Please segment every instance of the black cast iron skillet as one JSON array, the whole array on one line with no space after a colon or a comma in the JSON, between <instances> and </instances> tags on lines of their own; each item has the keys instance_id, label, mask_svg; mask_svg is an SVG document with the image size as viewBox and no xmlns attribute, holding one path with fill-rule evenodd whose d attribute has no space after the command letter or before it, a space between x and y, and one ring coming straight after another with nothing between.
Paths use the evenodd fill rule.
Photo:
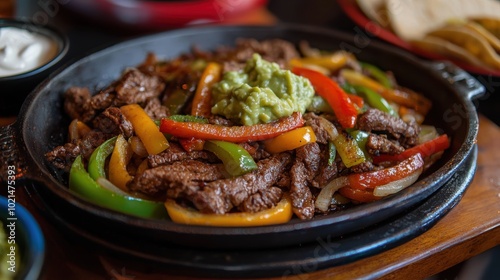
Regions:
<instances>
[{"instance_id":1,"label":"black cast iron skillet","mask_svg":"<svg viewBox=\"0 0 500 280\"><path fill-rule=\"evenodd\" d=\"M482 94L484 90L480 84L466 73L446 63L427 64L395 49L369 40L366 36L344 34L332 30L292 25L269 26L227 26L192 28L151 35L124 42L90 55L60 70L42 83L25 101L19 118L15 124L3 130L0 139L4 144L3 162L17 165L20 172L34 184L37 194L55 211L87 223L86 227L94 227L104 232L122 233L131 238L202 248L270 248L313 241L322 236L340 236L389 219L401 213L432 195L437 190L462 166L474 147L478 126L478 118L471 99ZM117 78L125 68L139 64L144 59L147 52L153 52L161 58L167 59L189 51L192 46L207 50L223 45L231 45L240 37L261 39L280 38L297 43L305 39L313 47L325 50L343 49L354 53L359 59L393 71L400 84L421 92L433 101L433 107L426 120L451 137L451 146L444 154L442 158L411 187L397 194L382 200L306 221L294 219L287 224L248 228L225 228L190 226L175 224L168 220L154 220L138 218L108 210L88 202L69 191L66 182L66 175L56 171L44 160L44 153L65 142L67 127L70 121L63 113L61 95L70 86L86 86L93 90L101 89Z\"/></svg>"}]
</instances>

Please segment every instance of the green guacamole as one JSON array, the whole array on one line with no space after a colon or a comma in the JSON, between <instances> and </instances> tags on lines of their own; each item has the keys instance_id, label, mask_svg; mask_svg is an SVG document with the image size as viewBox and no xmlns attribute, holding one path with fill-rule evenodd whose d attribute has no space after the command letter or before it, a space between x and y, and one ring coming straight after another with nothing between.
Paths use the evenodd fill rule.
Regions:
<instances>
[{"instance_id":1,"label":"green guacamole","mask_svg":"<svg viewBox=\"0 0 500 280\"><path fill-rule=\"evenodd\" d=\"M311 102L314 95L314 90L308 79L296 75L287 70L281 69L278 64L269 62L263 59L258 54L254 54L252 58L248 60L243 71L233 71L225 73L223 79L212 88L212 96L214 103L212 109L212 113L222 115L229 119L237 120L244 125L251 125L259 123L267 123L283 117L289 116L294 112L304 112Z\"/></svg>"}]
</instances>

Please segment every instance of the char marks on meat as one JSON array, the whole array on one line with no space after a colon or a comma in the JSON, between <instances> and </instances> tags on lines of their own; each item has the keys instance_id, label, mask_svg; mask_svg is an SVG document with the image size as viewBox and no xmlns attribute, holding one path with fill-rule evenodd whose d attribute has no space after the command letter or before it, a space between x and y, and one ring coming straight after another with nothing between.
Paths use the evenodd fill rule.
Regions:
<instances>
[{"instance_id":1,"label":"char marks on meat","mask_svg":"<svg viewBox=\"0 0 500 280\"><path fill-rule=\"evenodd\" d=\"M268 189L274 185L291 162L291 155L287 153L281 153L260 161L257 163L258 169L238 177L214 181L206 184L201 191L197 192L192 199L193 203L201 212L223 214L229 212L234 206L238 207L252 195L262 190Z\"/></svg>"},{"instance_id":2,"label":"char marks on meat","mask_svg":"<svg viewBox=\"0 0 500 280\"><path fill-rule=\"evenodd\" d=\"M167 107L163 106L158 98L151 98L153 99L149 99L144 107L144 111L148 114L148 116L154 120L159 120L168 116L169 114L170 116L169 111Z\"/></svg>"},{"instance_id":3,"label":"char marks on meat","mask_svg":"<svg viewBox=\"0 0 500 280\"><path fill-rule=\"evenodd\" d=\"M155 155L149 155L148 160L149 166L153 168L162 165L168 165L173 163L177 161L190 160L202 160L210 162L219 162L218 158L213 154L203 150L201 151L194 151L188 152L184 150L181 146L174 142L170 142L170 147L163 152L159 154Z\"/></svg>"},{"instance_id":4,"label":"char marks on meat","mask_svg":"<svg viewBox=\"0 0 500 280\"><path fill-rule=\"evenodd\" d=\"M315 113L310 112L303 115L303 119L305 120L305 125L310 126L311 126L316 136L316 141L319 143L323 144L327 144L330 138L326 128L325 128L320 120L321 116L316 115Z\"/></svg>"},{"instance_id":5,"label":"char marks on meat","mask_svg":"<svg viewBox=\"0 0 500 280\"><path fill-rule=\"evenodd\" d=\"M93 127L105 133L114 135L123 134L127 138L133 136L133 127L130 121L124 116L119 108L113 107L107 108L93 120Z\"/></svg>"},{"instance_id":6,"label":"char marks on meat","mask_svg":"<svg viewBox=\"0 0 500 280\"><path fill-rule=\"evenodd\" d=\"M278 187L270 187L272 188L258 190L257 192L251 195L238 207L243 212L249 212L253 213L272 208L272 207L276 206L281 199L283 195L283 190Z\"/></svg>"},{"instance_id":7,"label":"char marks on meat","mask_svg":"<svg viewBox=\"0 0 500 280\"><path fill-rule=\"evenodd\" d=\"M402 153L405 149L398 142L389 140L385 135L379 135L370 133L367 140L366 145L367 152L371 154L371 155L388 154L392 155Z\"/></svg>"},{"instance_id":8,"label":"char marks on meat","mask_svg":"<svg viewBox=\"0 0 500 280\"><path fill-rule=\"evenodd\" d=\"M240 39L236 41L236 46L234 49L220 48L216 54L219 60L223 62L223 66L224 72L240 70L244 68L246 61L252 57L254 53L260 54L263 59L279 64L282 68L286 67L289 60L300 56L300 55L296 48L292 43L279 39L273 39L261 41L258 41L254 39Z\"/></svg>"},{"instance_id":9,"label":"char marks on meat","mask_svg":"<svg viewBox=\"0 0 500 280\"><path fill-rule=\"evenodd\" d=\"M167 196L171 198L187 197L188 199L196 194L203 184L224 178L223 172L221 172L221 165L210 164L195 160L185 160L183 161L177 161L169 165L164 165L146 170L132 180L128 185L131 190L141 192L150 195L158 195L167 191Z\"/></svg>"},{"instance_id":10,"label":"char marks on meat","mask_svg":"<svg viewBox=\"0 0 500 280\"><path fill-rule=\"evenodd\" d=\"M78 155L80 155L80 147L73 143L67 143L57 147L51 151L45 154L46 160L56 167L63 170L69 172L71 165Z\"/></svg>"},{"instance_id":11,"label":"char marks on meat","mask_svg":"<svg viewBox=\"0 0 500 280\"><path fill-rule=\"evenodd\" d=\"M359 129L369 132L380 133L385 133L394 139L398 140L401 145L406 148L417 144L420 130L419 126L414 122L407 123L400 119L401 118L394 117L386 113L376 109L368 109L367 111L358 117L357 124Z\"/></svg>"},{"instance_id":12,"label":"char marks on meat","mask_svg":"<svg viewBox=\"0 0 500 280\"><path fill-rule=\"evenodd\" d=\"M69 115L71 119L83 119L82 117L85 111L84 106L91 98L91 94L88 88L75 87L71 87L65 92L64 97L64 108L65 112Z\"/></svg>"},{"instance_id":13,"label":"char marks on meat","mask_svg":"<svg viewBox=\"0 0 500 280\"><path fill-rule=\"evenodd\" d=\"M161 94L165 87L165 86L160 77L147 75L136 69L129 69L121 78L115 87L116 97L113 103L115 106L119 106L136 103L139 104L144 104L148 100L152 98L157 98Z\"/></svg>"},{"instance_id":14,"label":"char marks on meat","mask_svg":"<svg viewBox=\"0 0 500 280\"><path fill-rule=\"evenodd\" d=\"M296 157L290 173L291 177L290 196L292 200L293 212L301 219L311 219L315 214L313 198L309 185L318 172L321 158L321 151L317 143L310 143L297 149L296 150Z\"/></svg>"}]
</instances>

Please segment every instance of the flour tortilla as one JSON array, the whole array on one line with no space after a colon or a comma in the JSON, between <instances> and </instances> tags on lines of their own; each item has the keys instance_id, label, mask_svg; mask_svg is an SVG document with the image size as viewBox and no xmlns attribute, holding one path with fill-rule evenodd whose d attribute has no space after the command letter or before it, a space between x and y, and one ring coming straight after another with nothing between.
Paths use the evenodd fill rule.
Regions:
<instances>
[{"instance_id":1,"label":"flour tortilla","mask_svg":"<svg viewBox=\"0 0 500 280\"><path fill-rule=\"evenodd\" d=\"M395 33L404 40L408 41L422 39L427 33L444 25L451 20L456 19L462 19L483 17L498 18L500 14L500 2L493 0L399 0L386 0L386 6L391 26Z\"/></svg>"},{"instance_id":2,"label":"flour tortilla","mask_svg":"<svg viewBox=\"0 0 500 280\"><path fill-rule=\"evenodd\" d=\"M385 6L386 0L356 0L357 4L366 16L371 20L383 27L386 28L390 26L389 20L387 15L387 11Z\"/></svg>"}]
</instances>

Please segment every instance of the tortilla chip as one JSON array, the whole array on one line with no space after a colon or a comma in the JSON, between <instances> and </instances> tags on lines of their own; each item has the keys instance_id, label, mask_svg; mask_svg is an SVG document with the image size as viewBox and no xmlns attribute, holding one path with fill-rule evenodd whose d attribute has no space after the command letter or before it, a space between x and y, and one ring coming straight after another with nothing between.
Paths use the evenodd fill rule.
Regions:
<instances>
[{"instance_id":1,"label":"tortilla chip","mask_svg":"<svg viewBox=\"0 0 500 280\"><path fill-rule=\"evenodd\" d=\"M414 46L420 49L433 53L439 54L448 58L456 61L460 61L483 68L489 68L487 65L465 49L448 41L438 37L431 36L427 36L421 39L412 41L411 42Z\"/></svg>"},{"instance_id":2,"label":"tortilla chip","mask_svg":"<svg viewBox=\"0 0 500 280\"><path fill-rule=\"evenodd\" d=\"M500 38L500 15L498 15L499 18L471 18L470 20L480 25L485 29L487 30L496 37Z\"/></svg>"},{"instance_id":3,"label":"tortilla chip","mask_svg":"<svg viewBox=\"0 0 500 280\"><path fill-rule=\"evenodd\" d=\"M500 51L500 39L497 37L495 35L479 24L471 21L470 21L465 24L465 27L470 29L481 35L497 52Z\"/></svg>"},{"instance_id":4,"label":"tortilla chip","mask_svg":"<svg viewBox=\"0 0 500 280\"><path fill-rule=\"evenodd\" d=\"M447 26L445 27L439 28L428 33L428 35L440 38L463 48L483 62L487 65L496 69L500 69L500 58L491 45L478 33L468 28L457 26Z\"/></svg>"}]
</instances>

